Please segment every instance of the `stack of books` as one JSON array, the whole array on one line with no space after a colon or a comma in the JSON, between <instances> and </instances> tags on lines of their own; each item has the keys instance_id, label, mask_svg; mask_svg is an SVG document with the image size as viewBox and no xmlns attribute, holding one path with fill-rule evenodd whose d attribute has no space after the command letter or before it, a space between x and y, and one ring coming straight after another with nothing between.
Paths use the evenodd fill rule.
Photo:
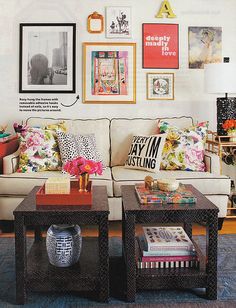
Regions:
<instances>
[{"instance_id":1,"label":"stack of books","mask_svg":"<svg viewBox=\"0 0 236 308\"><path fill-rule=\"evenodd\" d=\"M186 233L183 228L178 226L179 227L143 227L144 234L138 237L138 248L137 267L141 269L148 268L186 268L188 267L195 268L199 267L199 259L196 252L194 245Z\"/></svg>"},{"instance_id":2,"label":"stack of books","mask_svg":"<svg viewBox=\"0 0 236 308\"><path fill-rule=\"evenodd\" d=\"M153 204L158 203L156 204L175 203L196 203L197 199L196 198L193 194L191 190L187 189L185 185L184 184L180 184L179 188L175 191L169 191L171 192L159 190L151 190L145 187L145 184L135 184L135 190L140 203L143 204Z\"/></svg>"}]
</instances>

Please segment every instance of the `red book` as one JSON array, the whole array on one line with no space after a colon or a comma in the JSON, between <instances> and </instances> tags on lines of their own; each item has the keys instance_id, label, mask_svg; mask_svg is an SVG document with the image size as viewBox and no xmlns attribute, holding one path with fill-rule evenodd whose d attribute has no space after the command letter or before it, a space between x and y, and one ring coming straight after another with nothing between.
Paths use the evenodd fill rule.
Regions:
<instances>
[{"instance_id":1,"label":"red book","mask_svg":"<svg viewBox=\"0 0 236 308\"><path fill-rule=\"evenodd\" d=\"M187 256L142 256L141 259L142 262L164 262L169 261L167 262L178 261L197 261L198 259L196 255L195 256L189 255L185 255Z\"/></svg>"}]
</instances>

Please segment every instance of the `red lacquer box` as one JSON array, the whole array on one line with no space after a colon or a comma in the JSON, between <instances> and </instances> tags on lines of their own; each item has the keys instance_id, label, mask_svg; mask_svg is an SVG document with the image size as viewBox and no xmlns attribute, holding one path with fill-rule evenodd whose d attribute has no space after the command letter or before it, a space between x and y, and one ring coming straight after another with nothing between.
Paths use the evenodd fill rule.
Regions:
<instances>
[{"instance_id":1,"label":"red lacquer box","mask_svg":"<svg viewBox=\"0 0 236 308\"><path fill-rule=\"evenodd\" d=\"M56 206L64 205L71 206L79 206L84 205L91 206L92 204L92 191L86 192L80 192L78 188L78 182L76 181L71 181L70 194L45 194L45 185L44 185L40 188L36 194L36 205L39 206L51 206L49 205Z\"/></svg>"}]
</instances>

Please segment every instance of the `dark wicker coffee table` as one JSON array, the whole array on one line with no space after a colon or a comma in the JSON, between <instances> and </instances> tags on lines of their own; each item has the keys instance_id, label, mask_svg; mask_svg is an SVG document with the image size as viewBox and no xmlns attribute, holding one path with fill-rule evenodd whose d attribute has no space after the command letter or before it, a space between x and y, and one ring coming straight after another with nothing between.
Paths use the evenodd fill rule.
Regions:
<instances>
[{"instance_id":1,"label":"dark wicker coffee table","mask_svg":"<svg viewBox=\"0 0 236 308\"><path fill-rule=\"evenodd\" d=\"M16 269L16 298L17 304L24 304L28 290L39 291L97 291L100 301L108 301L109 295L109 265L108 242L108 216L109 212L106 186L93 186L93 203L91 207L85 206L51 206L36 208L35 195L40 187L35 187L18 207L14 210L15 220L15 247ZM40 226L49 226L53 224L94 224L98 225L99 233L98 238L83 238L82 250L79 262L71 267L65 268L60 268L50 265L47 254L45 240L41 238ZM35 226L35 240L28 254L26 251L26 226Z\"/></svg>"},{"instance_id":2,"label":"dark wicker coffee table","mask_svg":"<svg viewBox=\"0 0 236 308\"><path fill-rule=\"evenodd\" d=\"M141 205L136 197L134 186L121 186L123 203L122 208L122 227L123 255L126 265L126 273L127 301L135 301L136 289L143 289L180 288L206 288L206 297L213 300L217 299L217 247L218 225L218 208L203 195L191 185L186 185L194 194L197 198L197 203L182 205L178 204L158 205ZM196 247L200 258L200 268L183 268L151 269L137 269L136 266L137 243L135 235L135 223L162 223L166 224L175 223L183 224L186 233L192 238L192 223L200 223L206 225L206 257L202 254L198 247Z\"/></svg>"}]
</instances>

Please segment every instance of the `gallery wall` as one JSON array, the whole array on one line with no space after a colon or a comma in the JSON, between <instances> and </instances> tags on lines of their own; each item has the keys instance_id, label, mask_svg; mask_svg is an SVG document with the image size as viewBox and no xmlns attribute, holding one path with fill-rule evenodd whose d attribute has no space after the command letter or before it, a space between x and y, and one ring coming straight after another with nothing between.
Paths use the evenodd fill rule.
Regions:
<instances>
[{"instance_id":1,"label":"gallery wall","mask_svg":"<svg viewBox=\"0 0 236 308\"><path fill-rule=\"evenodd\" d=\"M160 7L163 0L148 0L144 1L132 0L101 0L40 0L0 0L0 100L1 106L0 123L8 123L10 128L14 121L20 121L32 116L43 116L72 118L121 117L158 117L188 115L192 116L196 121L209 120L211 129L216 129L216 100L217 94L208 94L204 92L204 69L188 69L188 26L198 26L222 27L222 57L230 57L230 62L236 62L236 21L235 17L236 5L235 0L170 0L171 6L177 17L173 19L164 18L160 19L154 18ZM19 93L19 23L76 23L76 93L70 94L39 94ZM136 104L82 104L82 42L135 42L137 46L137 56L136 71L137 75L136 86ZM142 23L172 23L179 24L179 69L142 69ZM96 11L105 16L105 6L130 6L132 10L132 27L133 31L131 39L107 39L105 32L99 34L90 34L87 30L87 16ZM146 72L171 72L175 74L175 100L146 100ZM19 111L19 100L26 98L57 98L61 111L47 112L27 112ZM71 107L65 107L60 104L69 105L73 103L77 95L81 96L78 102Z\"/></svg>"}]
</instances>

